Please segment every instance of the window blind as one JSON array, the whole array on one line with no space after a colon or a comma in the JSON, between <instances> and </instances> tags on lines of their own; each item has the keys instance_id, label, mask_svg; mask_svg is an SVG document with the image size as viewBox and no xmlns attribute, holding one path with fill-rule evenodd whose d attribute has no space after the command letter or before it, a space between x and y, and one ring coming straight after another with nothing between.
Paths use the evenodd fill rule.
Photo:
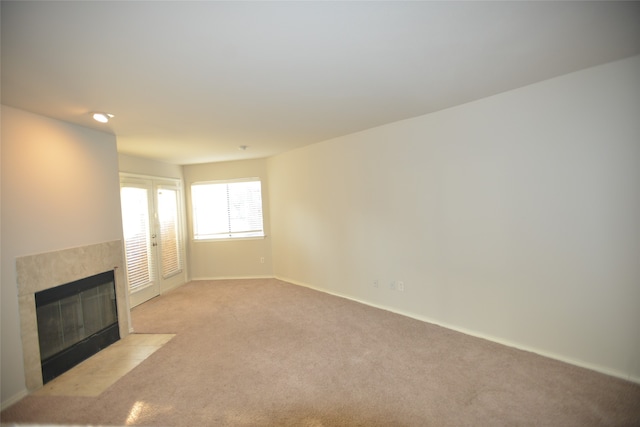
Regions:
<instances>
[{"instance_id":1,"label":"window blind","mask_svg":"<svg viewBox=\"0 0 640 427\"><path fill-rule=\"evenodd\" d=\"M261 182L255 178L247 180L200 183L193 183L191 188L194 234L195 240L264 236L263 223L261 189Z\"/></svg>"},{"instance_id":2,"label":"window blind","mask_svg":"<svg viewBox=\"0 0 640 427\"><path fill-rule=\"evenodd\" d=\"M161 273L164 279L182 271L181 242L179 241L178 194L176 190L165 188L159 188L157 191L158 219L160 232L160 243L161 261L162 269Z\"/></svg>"},{"instance_id":3,"label":"window blind","mask_svg":"<svg viewBox=\"0 0 640 427\"><path fill-rule=\"evenodd\" d=\"M150 283L154 280L153 273L153 259L150 255L151 250L149 214L148 197L148 190L144 188L132 187L122 187L121 192L123 216L123 227L126 261L126 269L127 279L130 289L133 290L144 286Z\"/></svg>"}]
</instances>

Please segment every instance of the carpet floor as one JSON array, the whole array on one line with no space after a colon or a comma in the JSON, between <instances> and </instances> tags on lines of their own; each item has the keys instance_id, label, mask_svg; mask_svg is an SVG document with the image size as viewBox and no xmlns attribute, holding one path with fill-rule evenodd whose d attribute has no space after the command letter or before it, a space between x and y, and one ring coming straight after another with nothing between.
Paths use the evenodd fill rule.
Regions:
<instances>
[{"instance_id":1,"label":"carpet floor","mask_svg":"<svg viewBox=\"0 0 640 427\"><path fill-rule=\"evenodd\" d=\"M1 413L2 423L23 423L173 426L596 426L640 426L640 385L470 336L365 305L273 279L193 281L131 310L135 332L176 336L97 397L28 396Z\"/></svg>"}]
</instances>

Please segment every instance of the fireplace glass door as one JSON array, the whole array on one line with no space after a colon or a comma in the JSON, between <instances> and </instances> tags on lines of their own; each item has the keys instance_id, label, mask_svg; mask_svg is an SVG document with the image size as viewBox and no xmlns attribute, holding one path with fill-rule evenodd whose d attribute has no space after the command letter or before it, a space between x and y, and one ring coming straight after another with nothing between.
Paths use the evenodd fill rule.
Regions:
<instances>
[{"instance_id":1,"label":"fireplace glass door","mask_svg":"<svg viewBox=\"0 0 640 427\"><path fill-rule=\"evenodd\" d=\"M39 292L35 294L39 346L44 383L54 378L119 339L118 320L113 270Z\"/></svg>"},{"instance_id":2,"label":"fireplace glass door","mask_svg":"<svg viewBox=\"0 0 640 427\"><path fill-rule=\"evenodd\" d=\"M38 322L38 328L41 357L44 360L106 328L117 321L115 302L115 296L113 283L106 283L79 293L47 304L37 308L37 319L44 319Z\"/></svg>"}]
</instances>

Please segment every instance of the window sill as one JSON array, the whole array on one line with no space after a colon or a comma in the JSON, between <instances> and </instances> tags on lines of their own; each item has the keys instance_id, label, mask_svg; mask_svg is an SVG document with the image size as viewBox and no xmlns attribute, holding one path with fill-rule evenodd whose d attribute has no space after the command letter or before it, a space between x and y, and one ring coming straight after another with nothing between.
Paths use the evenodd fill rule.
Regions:
<instances>
[{"instance_id":1,"label":"window sill","mask_svg":"<svg viewBox=\"0 0 640 427\"><path fill-rule=\"evenodd\" d=\"M200 243L223 242L234 241L259 240L263 240L268 236L265 235L261 236L238 237L211 238L213 239L191 239L195 243Z\"/></svg>"}]
</instances>

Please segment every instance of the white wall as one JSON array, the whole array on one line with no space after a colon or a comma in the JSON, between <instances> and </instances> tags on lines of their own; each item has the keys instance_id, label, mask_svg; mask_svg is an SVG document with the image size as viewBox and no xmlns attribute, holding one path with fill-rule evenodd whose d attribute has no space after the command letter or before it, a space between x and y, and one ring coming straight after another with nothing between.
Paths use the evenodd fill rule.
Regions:
<instances>
[{"instance_id":1,"label":"white wall","mask_svg":"<svg viewBox=\"0 0 640 427\"><path fill-rule=\"evenodd\" d=\"M182 166L157 161L149 159L126 155L118 153L119 167L120 172L159 177L181 179L183 179Z\"/></svg>"},{"instance_id":2,"label":"white wall","mask_svg":"<svg viewBox=\"0 0 640 427\"><path fill-rule=\"evenodd\" d=\"M273 157L268 162L275 276L348 297L605 372L640 381L640 85L640 57L636 56L543 82L447 110L342 137ZM404 280L405 292L389 289L389 283Z\"/></svg>"},{"instance_id":3,"label":"white wall","mask_svg":"<svg viewBox=\"0 0 640 427\"><path fill-rule=\"evenodd\" d=\"M29 113L2 105L2 144L1 267L1 357L1 398L3 407L25 394L23 357L20 335L15 264L16 257L122 239L118 175L118 162L115 136Z\"/></svg>"},{"instance_id":4,"label":"white wall","mask_svg":"<svg viewBox=\"0 0 640 427\"><path fill-rule=\"evenodd\" d=\"M272 265L269 204L269 195L270 187L267 177L267 164L266 159L250 160L192 165L183 165L187 211L188 235L189 270L193 279L240 278L265 277L273 277ZM256 239L246 239L211 241L193 241L192 236L193 230L191 218L191 209L190 186L194 182L234 179L248 177L259 177L262 184L263 216L265 233L267 237Z\"/></svg>"}]
</instances>

